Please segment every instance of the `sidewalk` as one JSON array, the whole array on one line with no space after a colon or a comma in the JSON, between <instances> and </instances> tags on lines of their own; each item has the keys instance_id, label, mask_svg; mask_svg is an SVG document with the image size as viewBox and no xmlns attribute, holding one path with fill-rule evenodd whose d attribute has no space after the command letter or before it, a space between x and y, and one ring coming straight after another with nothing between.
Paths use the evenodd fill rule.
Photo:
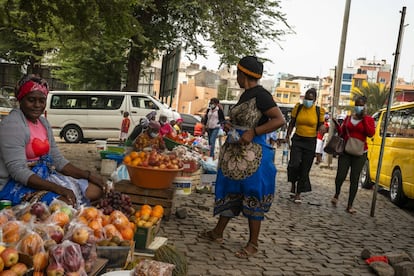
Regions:
<instances>
[{"instance_id":1,"label":"sidewalk","mask_svg":"<svg viewBox=\"0 0 414 276\"><path fill-rule=\"evenodd\" d=\"M246 244L248 237L248 229L247 220L243 217L236 218L229 223L224 235L225 241L222 245L208 242L197 237L200 231L213 228L217 220L212 214L214 198L212 194L177 195L175 201L176 207L186 207L188 215L185 219L179 219L172 216L169 221L163 221L159 235L165 237L180 250L186 254L189 264L189 275L375 275L360 257L362 249L367 248L375 255L380 255L390 251L404 251L414 254L413 242L414 218L394 205L384 196L378 194L375 217L370 217L372 190L359 189L354 206L359 212L353 216L345 212L349 182L344 183L338 206L332 207L330 200L334 192L334 181L337 159L333 159L332 170L314 165L311 172L312 192L303 195L303 204L295 204L289 200L289 186L287 182L286 169L280 164L282 150L278 150L276 160L278 170L277 179L277 191L274 202L262 225L258 254L248 260L237 259L233 253ZM59 147L68 159L83 167L94 170L99 163L99 157L93 144L81 144L71 145L59 142Z\"/></svg>"}]
</instances>

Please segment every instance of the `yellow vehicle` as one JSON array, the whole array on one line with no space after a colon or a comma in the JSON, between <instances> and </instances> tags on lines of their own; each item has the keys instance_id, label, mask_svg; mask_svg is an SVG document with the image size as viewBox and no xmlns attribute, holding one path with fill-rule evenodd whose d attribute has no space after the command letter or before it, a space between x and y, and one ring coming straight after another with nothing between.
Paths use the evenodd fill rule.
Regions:
<instances>
[{"instance_id":1,"label":"yellow vehicle","mask_svg":"<svg viewBox=\"0 0 414 276\"><path fill-rule=\"evenodd\" d=\"M390 200L395 204L402 207L408 199L414 199L414 102L391 107L390 112L389 121L386 134L383 157L378 184L384 189L389 190ZM383 109L373 115L376 126L375 136L367 139L368 147L368 161L362 171L360 178L360 184L364 187L369 187L376 177L381 144L384 127L384 122L386 114L386 109Z\"/></svg>"}]
</instances>

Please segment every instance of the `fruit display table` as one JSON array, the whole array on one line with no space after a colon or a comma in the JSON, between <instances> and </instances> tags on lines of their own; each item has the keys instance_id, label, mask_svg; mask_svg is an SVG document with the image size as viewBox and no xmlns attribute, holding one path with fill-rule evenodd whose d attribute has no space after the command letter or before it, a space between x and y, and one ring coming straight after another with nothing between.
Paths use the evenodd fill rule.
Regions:
<instances>
[{"instance_id":1,"label":"fruit display table","mask_svg":"<svg viewBox=\"0 0 414 276\"><path fill-rule=\"evenodd\" d=\"M164 209L164 219L168 220L173 211L174 207L174 200L175 190L174 188L162 189L148 189L139 187L133 184L128 180L122 180L114 184L114 188L115 190L128 195L131 199L132 204L135 209L145 204L154 205L161 205Z\"/></svg>"}]
</instances>

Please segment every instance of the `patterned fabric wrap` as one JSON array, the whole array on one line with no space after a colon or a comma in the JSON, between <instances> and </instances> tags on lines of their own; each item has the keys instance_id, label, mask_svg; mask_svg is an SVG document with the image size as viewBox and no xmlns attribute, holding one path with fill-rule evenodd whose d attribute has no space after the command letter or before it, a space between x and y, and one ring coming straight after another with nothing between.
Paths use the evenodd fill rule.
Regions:
<instances>
[{"instance_id":1,"label":"patterned fabric wrap","mask_svg":"<svg viewBox=\"0 0 414 276\"><path fill-rule=\"evenodd\" d=\"M86 188L88 181L85 179L77 179L67 176L65 176L55 171L51 157L48 155L44 155L35 164L32 169L33 172L43 179L50 181L73 191L77 200L77 207L90 204L89 200L83 195L85 193L81 187ZM6 199L12 201L12 206L17 205L31 197L30 195L39 193L39 190L34 189L27 186L12 179L11 179L0 192L0 199ZM40 201L44 202L47 204L51 203L53 199L57 198L61 195L51 192L47 192L41 191L42 195Z\"/></svg>"},{"instance_id":2,"label":"patterned fabric wrap","mask_svg":"<svg viewBox=\"0 0 414 276\"><path fill-rule=\"evenodd\" d=\"M266 142L266 134L255 136L252 142L246 145L225 142L220 152L218 173L216 182L214 215L218 214L229 217L238 216L242 211L243 215L251 219L260 220L264 220L264 213L268 211L273 201L276 183L276 169L273 162L273 153L272 149ZM252 99L237 106L230 111L230 116L233 124L240 135L245 131L256 126L262 114L256 107L255 97Z\"/></svg>"}]
</instances>

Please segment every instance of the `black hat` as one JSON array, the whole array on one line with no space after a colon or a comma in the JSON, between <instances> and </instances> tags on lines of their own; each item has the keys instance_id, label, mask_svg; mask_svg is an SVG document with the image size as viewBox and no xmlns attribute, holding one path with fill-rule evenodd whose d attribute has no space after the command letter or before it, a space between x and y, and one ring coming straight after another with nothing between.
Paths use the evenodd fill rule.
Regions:
<instances>
[{"instance_id":1,"label":"black hat","mask_svg":"<svg viewBox=\"0 0 414 276\"><path fill-rule=\"evenodd\" d=\"M253 56L247 56L242 58L239 62L237 66L238 69L247 75L254 78L259 79L262 77L263 69L263 63L258 60L257 57Z\"/></svg>"}]
</instances>

